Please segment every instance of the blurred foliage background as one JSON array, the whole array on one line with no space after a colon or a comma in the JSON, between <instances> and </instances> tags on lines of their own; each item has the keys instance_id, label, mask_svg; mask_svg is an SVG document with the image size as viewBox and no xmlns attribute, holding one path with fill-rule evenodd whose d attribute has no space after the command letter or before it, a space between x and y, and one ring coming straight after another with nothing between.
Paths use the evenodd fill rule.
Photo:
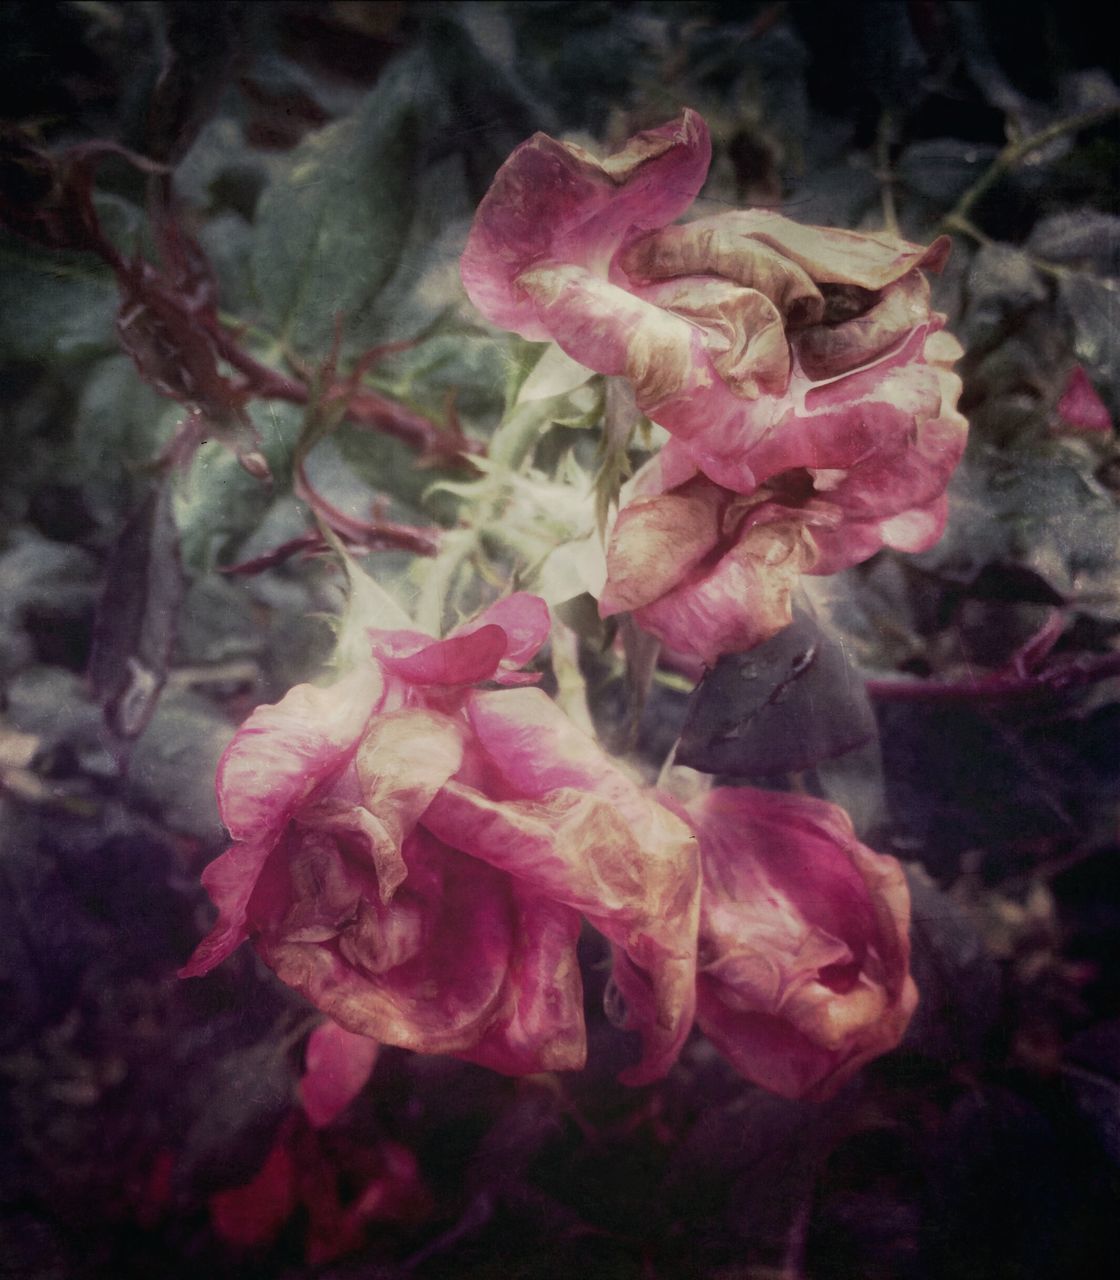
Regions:
<instances>
[{"instance_id":1,"label":"blurred foliage background","mask_svg":"<svg viewBox=\"0 0 1120 1280\"><path fill-rule=\"evenodd\" d=\"M1120 736L1117 299L1120 294L1117 47L1081 0L800 2L118 3L89 1L1 8L0 299L0 1274L24 1277L555 1277L855 1280L1023 1280L1104 1274L1116 1214L1120 1149ZM400 533L455 524L455 508L432 482L462 480L459 445L490 436L523 351L474 317L457 282L457 257L473 210L508 151L537 128L607 147L686 106L710 121L716 153L700 209L765 204L803 221L955 240L934 297L967 349L961 368L972 435L943 542L918 558L886 554L817 587L816 599L867 679L880 740L820 765L804 784L848 806L867 842L906 861L912 880L920 1008L905 1043L828 1104L790 1104L742 1084L697 1037L665 1083L633 1092L617 1086L618 1038L601 1014L604 954L590 937L584 953L592 1063L578 1078L508 1080L457 1062L383 1050L372 1082L342 1120L322 1132L301 1129L296 1094L309 1012L244 950L203 982L174 979L209 918L196 874L222 846L211 781L219 752L246 711L313 673L327 650L340 584L327 560L306 556L308 483L367 540L371 571L402 582L414 549ZM586 627L583 675L604 733L627 715L624 673ZM637 745L655 768L691 712L672 681L654 684ZM260 1216L279 1159L299 1166L299 1200ZM231 1229L221 1194L249 1186L258 1218ZM310 421L349 372L328 439ZM109 249L94 250L79 213L87 196ZM364 370L359 354L402 341ZM196 414L199 376L218 379Z\"/></svg>"}]
</instances>

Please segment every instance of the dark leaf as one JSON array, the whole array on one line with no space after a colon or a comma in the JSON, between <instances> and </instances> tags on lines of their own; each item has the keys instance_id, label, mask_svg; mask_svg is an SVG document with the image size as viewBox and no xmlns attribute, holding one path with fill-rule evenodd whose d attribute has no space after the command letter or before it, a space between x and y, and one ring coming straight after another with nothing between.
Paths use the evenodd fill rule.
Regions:
<instances>
[{"instance_id":1,"label":"dark leaf","mask_svg":"<svg viewBox=\"0 0 1120 1280\"><path fill-rule=\"evenodd\" d=\"M920 1001L902 1044L902 1050L950 1064L980 1060L999 1011L1000 981L998 966L984 948L980 936L960 907L945 894L921 868L911 865L906 868L912 903L911 943L912 949L911 970L920 993Z\"/></svg>"},{"instance_id":2,"label":"dark leaf","mask_svg":"<svg viewBox=\"0 0 1120 1280\"><path fill-rule=\"evenodd\" d=\"M179 1176L216 1188L245 1182L257 1171L272 1141L277 1126L293 1101L295 1081L287 1046L276 1032L261 1042L227 1052L212 1066L194 1081L195 1104L192 1111L193 1123L185 1135L179 1156Z\"/></svg>"},{"instance_id":3,"label":"dark leaf","mask_svg":"<svg viewBox=\"0 0 1120 1280\"><path fill-rule=\"evenodd\" d=\"M840 639L828 632L809 614L796 610L793 623L769 641L745 654L724 656L699 684L688 711L677 754L677 762L703 771L744 777L802 770L873 740L876 722L860 674L851 666Z\"/></svg>"},{"instance_id":4,"label":"dark leaf","mask_svg":"<svg viewBox=\"0 0 1120 1280\"><path fill-rule=\"evenodd\" d=\"M173 163L185 154L220 101L237 52L238 25L243 12L238 4L203 6L179 1L162 5L164 36L163 64L149 104L145 152L158 160Z\"/></svg>"},{"instance_id":5,"label":"dark leaf","mask_svg":"<svg viewBox=\"0 0 1120 1280\"><path fill-rule=\"evenodd\" d=\"M168 828L201 838L212 845L223 839L213 780L220 757L231 737L232 725L209 700L188 691L170 688L164 691L136 745L129 767L130 789L147 809L154 809Z\"/></svg>"},{"instance_id":6,"label":"dark leaf","mask_svg":"<svg viewBox=\"0 0 1120 1280\"><path fill-rule=\"evenodd\" d=\"M1005 589L1018 577L1017 598L1039 602L1057 598L1097 618L1115 620L1120 616L1115 567L1120 538L1120 507L1093 475L1094 456L1076 444L1055 443L1010 457L993 450L979 451L959 470L950 487L951 514L946 534L936 546L912 562L962 585L980 582L984 596L991 596L993 582Z\"/></svg>"},{"instance_id":7,"label":"dark leaf","mask_svg":"<svg viewBox=\"0 0 1120 1280\"><path fill-rule=\"evenodd\" d=\"M160 481L125 526L110 556L104 592L95 625L90 674L94 691L102 705L108 725L122 739L132 739L141 733L150 718L166 677L175 638L178 612L184 589L177 529L172 512L169 481Z\"/></svg>"},{"instance_id":8,"label":"dark leaf","mask_svg":"<svg viewBox=\"0 0 1120 1280\"><path fill-rule=\"evenodd\" d=\"M0 674L5 677L38 659L58 665L75 665L69 659L82 649L93 604L92 593L93 560L79 548L56 542L28 533L14 537L10 545L0 556Z\"/></svg>"},{"instance_id":9,"label":"dark leaf","mask_svg":"<svg viewBox=\"0 0 1120 1280\"><path fill-rule=\"evenodd\" d=\"M896 176L910 191L933 202L942 210L950 207L986 170L998 154L995 147L949 138L920 139L906 147L896 164Z\"/></svg>"},{"instance_id":10,"label":"dark leaf","mask_svg":"<svg viewBox=\"0 0 1120 1280\"><path fill-rule=\"evenodd\" d=\"M1112 1160L1120 1164L1120 1018L1096 1026L1076 1037L1069 1048L1068 1060L1062 1067L1068 1086L1079 1109L1091 1123L1103 1148Z\"/></svg>"}]
</instances>

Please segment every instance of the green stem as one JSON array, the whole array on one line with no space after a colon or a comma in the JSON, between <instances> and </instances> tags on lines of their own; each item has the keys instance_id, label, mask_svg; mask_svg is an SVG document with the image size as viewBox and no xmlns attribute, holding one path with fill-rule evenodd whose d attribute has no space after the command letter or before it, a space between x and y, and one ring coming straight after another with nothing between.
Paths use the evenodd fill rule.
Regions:
<instances>
[{"instance_id":1,"label":"green stem","mask_svg":"<svg viewBox=\"0 0 1120 1280\"><path fill-rule=\"evenodd\" d=\"M1103 122L1120 112L1120 103L1106 106L1058 121L1035 133L1006 145L976 183L964 193L942 223L942 229L947 231L968 229L965 234L974 234L967 217L975 205L998 181L1033 153L1059 138Z\"/></svg>"}]
</instances>

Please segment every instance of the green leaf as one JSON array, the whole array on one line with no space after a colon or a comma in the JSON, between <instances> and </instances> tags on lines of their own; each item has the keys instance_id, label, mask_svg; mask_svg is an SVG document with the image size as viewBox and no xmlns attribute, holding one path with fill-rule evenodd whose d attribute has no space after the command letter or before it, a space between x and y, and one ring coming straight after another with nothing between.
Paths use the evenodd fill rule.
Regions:
<instances>
[{"instance_id":1,"label":"green leaf","mask_svg":"<svg viewBox=\"0 0 1120 1280\"><path fill-rule=\"evenodd\" d=\"M331 344L338 315L344 324L368 310L393 272L412 217L420 158L420 124L429 114L432 89L422 54L412 53L393 62L358 112L310 136L293 154L287 173L272 182L261 198L252 258L253 273L265 323L296 349L309 355L325 355Z\"/></svg>"},{"instance_id":2,"label":"green leaf","mask_svg":"<svg viewBox=\"0 0 1120 1280\"><path fill-rule=\"evenodd\" d=\"M182 479L175 497L175 515L180 530L184 563L190 570L206 572L227 555L227 546L253 530L274 498L274 491L244 470L231 450L213 439L200 447L186 476ZM277 485L286 483L290 480L292 451L302 423L302 413L298 406L271 403L253 408L252 413L261 437L261 447Z\"/></svg>"},{"instance_id":3,"label":"green leaf","mask_svg":"<svg viewBox=\"0 0 1120 1280\"><path fill-rule=\"evenodd\" d=\"M124 512L131 509L137 492L137 478L167 442L175 422L183 416L182 408L167 401L141 379L131 358L118 354L96 363L85 382L76 416L70 464L74 482L80 485L92 512L105 523L115 527Z\"/></svg>"},{"instance_id":4,"label":"green leaf","mask_svg":"<svg viewBox=\"0 0 1120 1280\"><path fill-rule=\"evenodd\" d=\"M1095 478L1096 457L1080 442L1052 441L1034 450L1005 454L989 449L970 457L956 474L950 487L950 519L943 539L930 550L912 558L911 562L954 583L973 584L988 565L1027 571L1088 615L1111 621L1120 620L1120 600L1116 585L1116 560L1120 544L1120 513L1114 498Z\"/></svg>"},{"instance_id":5,"label":"green leaf","mask_svg":"<svg viewBox=\"0 0 1120 1280\"><path fill-rule=\"evenodd\" d=\"M438 421L445 420L450 400L458 414L473 426L485 427L497 422L503 409L503 397L508 367L506 343L487 334L459 331L435 333L415 346L389 357L376 369L376 383L396 398Z\"/></svg>"},{"instance_id":6,"label":"green leaf","mask_svg":"<svg viewBox=\"0 0 1120 1280\"><path fill-rule=\"evenodd\" d=\"M6 235L0 238L0 357L31 362L79 360L111 352L117 348L115 328L117 292L111 275L90 255L46 251L31 247Z\"/></svg>"}]
</instances>

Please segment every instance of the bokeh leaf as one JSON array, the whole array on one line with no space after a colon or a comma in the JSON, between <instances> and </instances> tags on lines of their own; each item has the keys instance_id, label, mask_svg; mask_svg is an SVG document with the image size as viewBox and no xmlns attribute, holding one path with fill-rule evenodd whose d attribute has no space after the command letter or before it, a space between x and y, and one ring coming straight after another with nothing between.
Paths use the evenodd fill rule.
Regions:
<instances>
[{"instance_id":1,"label":"bokeh leaf","mask_svg":"<svg viewBox=\"0 0 1120 1280\"><path fill-rule=\"evenodd\" d=\"M309 137L294 153L286 173L272 182L261 197L252 258L253 275L266 323L300 352L323 356L331 344L337 316L345 321L368 310L391 275L410 225L421 156L421 124L430 109L432 90L422 55L413 52L393 62L359 111Z\"/></svg>"}]
</instances>

